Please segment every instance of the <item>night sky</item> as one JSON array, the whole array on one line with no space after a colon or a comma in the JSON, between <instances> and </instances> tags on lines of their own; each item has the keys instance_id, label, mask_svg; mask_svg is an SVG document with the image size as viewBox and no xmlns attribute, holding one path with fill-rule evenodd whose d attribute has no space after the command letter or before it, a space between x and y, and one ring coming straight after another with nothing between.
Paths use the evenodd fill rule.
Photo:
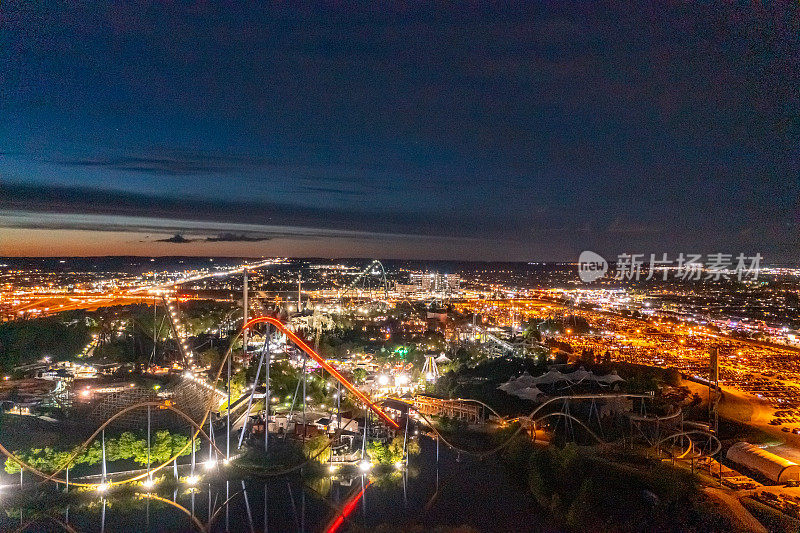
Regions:
<instances>
[{"instance_id":1,"label":"night sky","mask_svg":"<svg viewBox=\"0 0 800 533\"><path fill-rule=\"evenodd\" d=\"M614 256L619 252L760 253L769 261L798 260L800 220L800 19L796 0L732 5L719 3L553 2L501 10L471 1L448 8L373 2L313 8L282 2L268 8L254 2L85 2L5 0L0 5L0 255L260 255L529 260L573 260L583 248Z\"/></svg>"}]
</instances>

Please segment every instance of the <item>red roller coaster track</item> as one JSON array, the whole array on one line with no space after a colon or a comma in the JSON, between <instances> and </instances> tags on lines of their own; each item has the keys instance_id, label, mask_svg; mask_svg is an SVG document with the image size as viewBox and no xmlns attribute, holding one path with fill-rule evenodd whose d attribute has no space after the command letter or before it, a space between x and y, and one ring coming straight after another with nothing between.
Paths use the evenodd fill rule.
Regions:
<instances>
[{"instance_id":1,"label":"red roller coaster track","mask_svg":"<svg viewBox=\"0 0 800 533\"><path fill-rule=\"evenodd\" d=\"M360 391L335 368L327 362L318 354L302 339L278 319L274 317L266 316L262 316L251 319L243 326L243 330L249 329L254 325L260 323L268 323L273 325L290 339L301 349L319 364L322 368L328 372L344 386L348 390L366 405L391 427L399 430L399 424L390 417L376 405L364 394Z\"/></svg>"}]
</instances>

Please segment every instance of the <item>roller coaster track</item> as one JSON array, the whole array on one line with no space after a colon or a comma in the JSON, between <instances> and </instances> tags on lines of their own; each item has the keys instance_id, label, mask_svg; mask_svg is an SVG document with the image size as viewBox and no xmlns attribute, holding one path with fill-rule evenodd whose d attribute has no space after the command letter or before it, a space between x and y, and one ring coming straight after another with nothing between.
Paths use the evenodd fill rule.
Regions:
<instances>
[{"instance_id":1,"label":"roller coaster track","mask_svg":"<svg viewBox=\"0 0 800 533\"><path fill-rule=\"evenodd\" d=\"M489 405L479 400L468 398L458 398L455 400L465 402L475 403L487 409L499 419L501 420L505 419L500 414Z\"/></svg>"},{"instance_id":2,"label":"roller coaster track","mask_svg":"<svg viewBox=\"0 0 800 533\"><path fill-rule=\"evenodd\" d=\"M349 391L380 417L386 424L395 429L399 429L399 425L384 412L362 392L360 391L351 383L335 368L331 365L302 339L285 325L277 318L269 316L263 316L254 318L247 322L242 329L243 331L259 323L268 323L273 325L290 339L302 350L307 354L338 381Z\"/></svg>"},{"instance_id":3,"label":"roller coaster track","mask_svg":"<svg viewBox=\"0 0 800 533\"><path fill-rule=\"evenodd\" d=\"M341 294L339 298L344 298L351 291L355 288L359 281L361 281L367 274L371 273L375 266L379 266L380 268L382 278L383 286L384 299L388 299L388 286L385 269L381 262L376 259L371 262L348 286Z\"/></svg>"},{"instance_id":4,"label":"roller coaster track","mask_svg":"<svg viewBox=\"0 0 800 533\"><path fill-rule=\"evenodd\" d=\"M503 340L492 334L488 332L488 328L478 325L473 325L473 334L474 336L475 330L482 331L484 338L494 343L499 346L504 350L509 353L514 353L518 350L513 344L507 341Z\"/></svg>"},{"instance_id":5,"label":"roller coaster track","mask_svg":"<svg viewBox=\"0 0 800 533\"><path fill-rule=\"evenodd\" d=\"M165 503L181 511L188 516L197 529L202 532L208 531L211 524L207 527L203 525L198 518L183 506L171 500L164 498L152 493L146 493L141 496L160 502Z\"/></svg>"},{"instance_id":6,"label":"roller coaster track","mask_svg":"<svg viewBox=\"0 0 800 533\"><path fill-rule=\"evenodd\" d=\"M569 420L578 424L590 435L600 444L605 444L605 441L601 438L595 433L582 421L576 417L568 413L560 412L553 412L544 415L540 417L533 421L534 424L541 421L551 417L560 417Z\"/></svg>"},{"instance_id":7,"label":"roller coaster track","mask_svg":"<svg viewBox=\"0 0 800 533\"><path fill-rule=\"evenodd\" d=\"M452 400L455 401L465 402L478 404L489 411L502 421L506 418L502 416L495 410L489 405L479 400L468 398L456 398ZM391 396L384 400L391 400L415 407L408 402L408 400L397 397Z\"/></svg>"},{"instance_id":8,"label":"roller coaster track","mask_svg":"<svg viewBox=\"0 0 800 533\"><path fill-rule=\"evenodd\" d=\"M53 473L47 474L27 463L0 444L0 452L17 463L23 468L42 478L43 482L51 481L62 484L81 487L97 487L96 483L84 483L69 481L56 477L60 473L70 466L75 458L91 444L105 428L115 420L131 411L149 406L174 412L189 423L196 431L193 440L199 435L206 439L220 455L224 455L203 430L189 415L177 408L162 402L149 401L135 404L122 409L99 426L91 436L78 446L62 465ZM180 452L165 462L147 472L122 481L108 483L108 485L120 484L138 480L159 471L179 457L191 443L191 440Z\"/></svg>"},{"instance_id":9,"label":"roller coaster track","mask_svg":"<svg viewBox=\"0 0 800 533\"><path fill-rule=\"evenodd\" d=\"M558 401L596 399L623 398L638 398L647 399L653 397L649 395L622 393L609 395L597 394L589 394L561 396L550 398L538 406L528 415L520 418L526 418L534 424L549 417L560 416L575 421L585 428L600 444L605 442L586 426L582 421L567 413L558 412L546 414L540 417L536 416L545 406ZM522 425L502 442L494 447L484 451L477 451L462 448L452 443L438 430L430 419L411 404L406 402L410 409L414 409L425 421L437 437L449 447L458 452L482 460L500 451L509 445L524 429ZM657 443L657 446L670 439L679 437L683 434L697 433L714 436L702 430L691 430L686 432L667 436ZM718 453L721 446L718 446L711 455Z\"/></svg>"},{"instance_id":10,"label":"roller coaster track","mask_svg":"<svg viewBox=\"0 0 800 533\"><path fill-rule=\"evenodd\" d=\"M55 477L69 466L78 454L97 438L101 431L116 419L132 410L148 406L148 405L171 410L190 422L195 431L191 439L170 458L147 472L124 479L107 483L110 487L140 480L162 469L173 462L185 452L196 438L200 435L207 440L211 441L202 428L211 413L212 407L208 406L200 423L196 423L191 417L179 409L161 402L141 402L121 410L107 420L84 442L78 448L64 463L60 468L51 474L45 473L15 455L0 443L0 453L18 463L20 467L31 472L41 478L43 482L51 481L67 485L90 487L98 487L97 483L78 483ZM391 427L399 430L399 425L345 378L334 367L329 364L302 339L275 317L262 316L254 318L247 322L232 340L221 362L212 386L217 386L228 358L232 356L234 344L244 331L259 323L270 323L283 333L305 352ZM313 457L308 459L305 463L264 475L281 475L300 468L310 460L319 456L335 440L335 436ZM213 447L221 456L225 455L212 442ZM342 428L336 434L341 434Z\"/></svg>"},{"instance_id":11,"label":"roller coaster track","mask_svg":"<svg viewBox=\"0 0 800 533\"><path fill-rule=\"evenodd\" d=\"M370 480L361 489L353 492L342 507L340 511L328 524L322 531L326 533L335 533L349 516L363 497L366 490L374 481Z\"/></svg>"},{"instance_id":12,"label":"roller coaster track","mask_svg":"<svg viewBox=\"0 0 800 533\"><path fill-rule=\"evenodd\" d=\"M713 451L709 451L706 455L711 456L716 455L720 451L722 446L721 443L717 437L711 433L700 429L695 429L693 430L683 431L666 436L661 439L656 443L656 447L660 447L665 442L681 437L687 437L692 443L690 447L695 445L691 440L690 435L701 435L714 441L714 447ZM689 452L685 452L681 455L675 458L682 458ZM668 450L664 450L669 454L672 455Z\"/></svg>"},{"instance_id":13,"label":"roller coaster track","mask_svg":"<svg viewBox=\"0 0 800 533\"><path fill-rule=\"evenodd\" d=\"M41 522L44 520L49 520L60 526L66 531L73 533L77 533L77 530L73 528L70 524L51 514L41 512L34 515L23 524L16 528L14 531L20 533L31 530L29 528L33 525ZM167 504L179 510L188 516L198 531L205 532L209 530L196 516L183 506L171 500L164 498L152 493L143 493L138 496Z\"/></svg>"},{"instance_id":14,"label":"roller coaster track","mask_svg":"<svg viewBox=\"0 0 800 533\"><path fill-rule=\"evenodd\" d=\"M39 513L30 518L26 522L15 529L15 533L20 533L31 530L29 528L33 525L39 523L45 519L51 521L62 528L65 531L72 533L79 533L72 526L59 518L50 514Z\"/></svg>"},{"instance_id":15,"label":"roller coaster track","mask_svg":"<svg viewBox=\"0 0 800 533\"><path fill-rule=\"evenodd\" d=\"M170 458L146 472L121 480L108 482L107 485L119 485L136 481L152 475L173 462L184 453L199 435L211 443L211 440L202 428L209 416L212 409L210 405L206 408L202 421L198 423L181 410L163 402L155 402L149 401L136 404L123 409L108 419L85 441L71 455L58 470L50 474L45 473L13 454L0 443L0 452L40 478L45 482L50 481L67 485L90 487L98 487L97 483L80 483L68 481L56 476L69 466L78 454L97 438L101 431L116 419L133 410L149 406L171 410L189 422L195 431L191 439ZM330 365L303 340L275 317L263 316L254 318L247 322L232 340L222 360L213 383L214 389L219 381L226 362L232 354L235 341L247 330L260 323L267 323L276 327L348 389L354 395L391 427L399 430L399 425L365 395L355 387L334 368ZM566 413L550 413L537 418L536 416L545 406L558 401L619 398L651 398L651 395L621 393L623 394L585 394L553 397L540 404L526 417L533 423L552 416L565 415L587 429L600 442L604 442L579 420ZM418 413L445 444L456 451L482 459L500 451L510 444L523 430L522 425L503 442L488 450L480 452L461 448L455 445L439 432L429 418L406 401L407 405ZM263 476L281 475L300 468L309 461L320 456L335 439L334 435L315 456L298 465L276 471L268 472L260 471ZM699 433L710 435L702 430L691 430L686 432L665 437L659 441L657 445L680 436ZM226 455L212 442L213 449L222 456ZM721 446L715 437L718 445L712 455L718 452ZM336 435L341 434L341 428Z\"/></svg>"},{"instance_id":16,"label":"roller coaster track","mask_svg":"<svg viewBox=\"0 0 800 533\"><path fill-rule=\"evenodd\" d=\"M682 410L678 408L678 410L674 412L664 416L649 416L630 414L627 415L629 419L639 422L646 422L651 423L658 422L658 423L674 419L678 417L682 414Z\"/></svg>"},{"instance_id":17,"label":"roller coaster track","mask_svg":"<svg viewBox=\"0 0 800 533\"><path fill-rule=\"evenodd\" d=\"M682 425L689 426L694 429L685 430L682 428L679 432L671 434L659 439L654 443L650 442L649 438L645 437L652 446L656 448L661 448L662 444L666 442L677 438L684 437L689 441L686 450L676 455L667 449L663 450L669 455L677 459L686 459L696 446L690 435L701 435L715 441L715 449L705 455L711 456L716 455L721 449L721 443L717 437L707 429L707 426L691 421L684 421ZM664 416L654 416L636 415L631 413L627 414L628 418L633 421L639 423L657 423L668 422L674 420L682 415L682 409L676 411ZM702 452L693 457L703 456Z\"/></svg>"}]
</instances>

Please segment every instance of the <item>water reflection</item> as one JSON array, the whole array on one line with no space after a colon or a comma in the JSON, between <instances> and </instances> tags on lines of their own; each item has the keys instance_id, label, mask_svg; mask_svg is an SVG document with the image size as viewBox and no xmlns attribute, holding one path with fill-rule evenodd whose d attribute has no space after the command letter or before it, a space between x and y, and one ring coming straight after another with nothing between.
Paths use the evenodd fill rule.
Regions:
<instances>
[{"instance_id":1,"label":"water reflection","mask_svg":"<svg viewBox=\"0 0 800 533\"><path fill-rule=\"evenodd\" d=\"M268 478L220 479L218 474L208 474L204 483L192 486L165 479L148 493L140 487L117 490L102 497L93 492L71 489L68 494L54 490L28 491L24 497L7 493L0 501L0 530L5 531L154 531L325 531L329 532L373 528L383 525L401 529L412 528L453 527L467 525L483 530L511 529L520 530L536 529L530 520L535 514L533 505L500 465L491 461L481 462L464 459L458 462L455 455L438 447L435 439L422 442L422 453L409 465L387 471L365 473L341 469L332 474L326 469L305 469L290 476Z\"/></svg>"}]
</instances>

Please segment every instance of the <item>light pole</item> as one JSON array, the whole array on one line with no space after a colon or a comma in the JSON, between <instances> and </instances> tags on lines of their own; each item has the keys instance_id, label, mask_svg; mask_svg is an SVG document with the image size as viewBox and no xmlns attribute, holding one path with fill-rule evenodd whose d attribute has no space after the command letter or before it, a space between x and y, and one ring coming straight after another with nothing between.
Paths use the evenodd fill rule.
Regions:
<instances>
[{"instance_id":1,"label":"light pole","mask_svg":"<svg viewBox=\"0 0 800 533\"><path fill-rule=\"evenodd\" d=\"M147 418L148 416L147 425L147 460L148 482L152 484L151 462L151 407L149 404L147 407Z\"/></svg>"},{"instance_id":2,"label":"light pole","mask_svg":"<svg viewBox=\"0 0 800 533\"><path fill-rule=\"evenodd\" d=\"M270 347L270 339L271 329L270 324L266 324L265 341L266 346L265 371L265 438L264 442L265 446L265 456L268 451L269 417L271 395L270 388L270 364L271 360Z\"/></svg>"},{"instance_id":3,"label":"light pole","mask_svg":"<svg viewBox=\"0 0 800 533\"><path fill-rule=\"evenodd\" d=\"M227 404L226 411L227 409L226 418L227 418L226 425L227 429L226 434L226 461L230 460L230 427L231 419L230 421L231 409L231 360L232 356L230 353L227 360Z\"/></svg>"},{"instance_id":4,"label":"light pole","mask_svg":"<svg viewBox=\"0 0 800 533\"><path fill-rule=\"evenodd\" d=\"M106 465L106 451L105 447L104 428L101 432L102 454L102 475L101 486L106 486L106 476L107 472Z\"/></svg>"},{"instance_id":5,"label":"light pole","mask_svg":"<svg viewBox=\"0 0 800 533\"><path fill-rule=\"evenodd\" d=\"M306 369L307 355L303 352L302 379L302 388L303 399L302 415L303 433L302 440L305 444L306 430L306 374L307 376Z\"/></svg>"},{"instance_id":6,"label":"light pole","mask_svg":"<svg viewBox=\"0 0 800 533\"><path fill-rule=\"evenodd\" d=\"M217 459L216 455L213 449L214 443L214 436L212 420L211 416L209 416L209 449L208 464L207 468L210 468L216 463Z\"/></svg>"},{"instance_id":7,"label":"light pole","mask_svg":"<svg viewBox=\"0 0 800 533\"><path fill-rule=\"evenodd\" d=\"M243 274L243 324L247 324L249 318L248 283L248 273L247 269L244 269ZM246 358L247 353L248 335L249 331L245 329L242 336L243 340L243 354Z\"/></svg>"}]
</instances>

